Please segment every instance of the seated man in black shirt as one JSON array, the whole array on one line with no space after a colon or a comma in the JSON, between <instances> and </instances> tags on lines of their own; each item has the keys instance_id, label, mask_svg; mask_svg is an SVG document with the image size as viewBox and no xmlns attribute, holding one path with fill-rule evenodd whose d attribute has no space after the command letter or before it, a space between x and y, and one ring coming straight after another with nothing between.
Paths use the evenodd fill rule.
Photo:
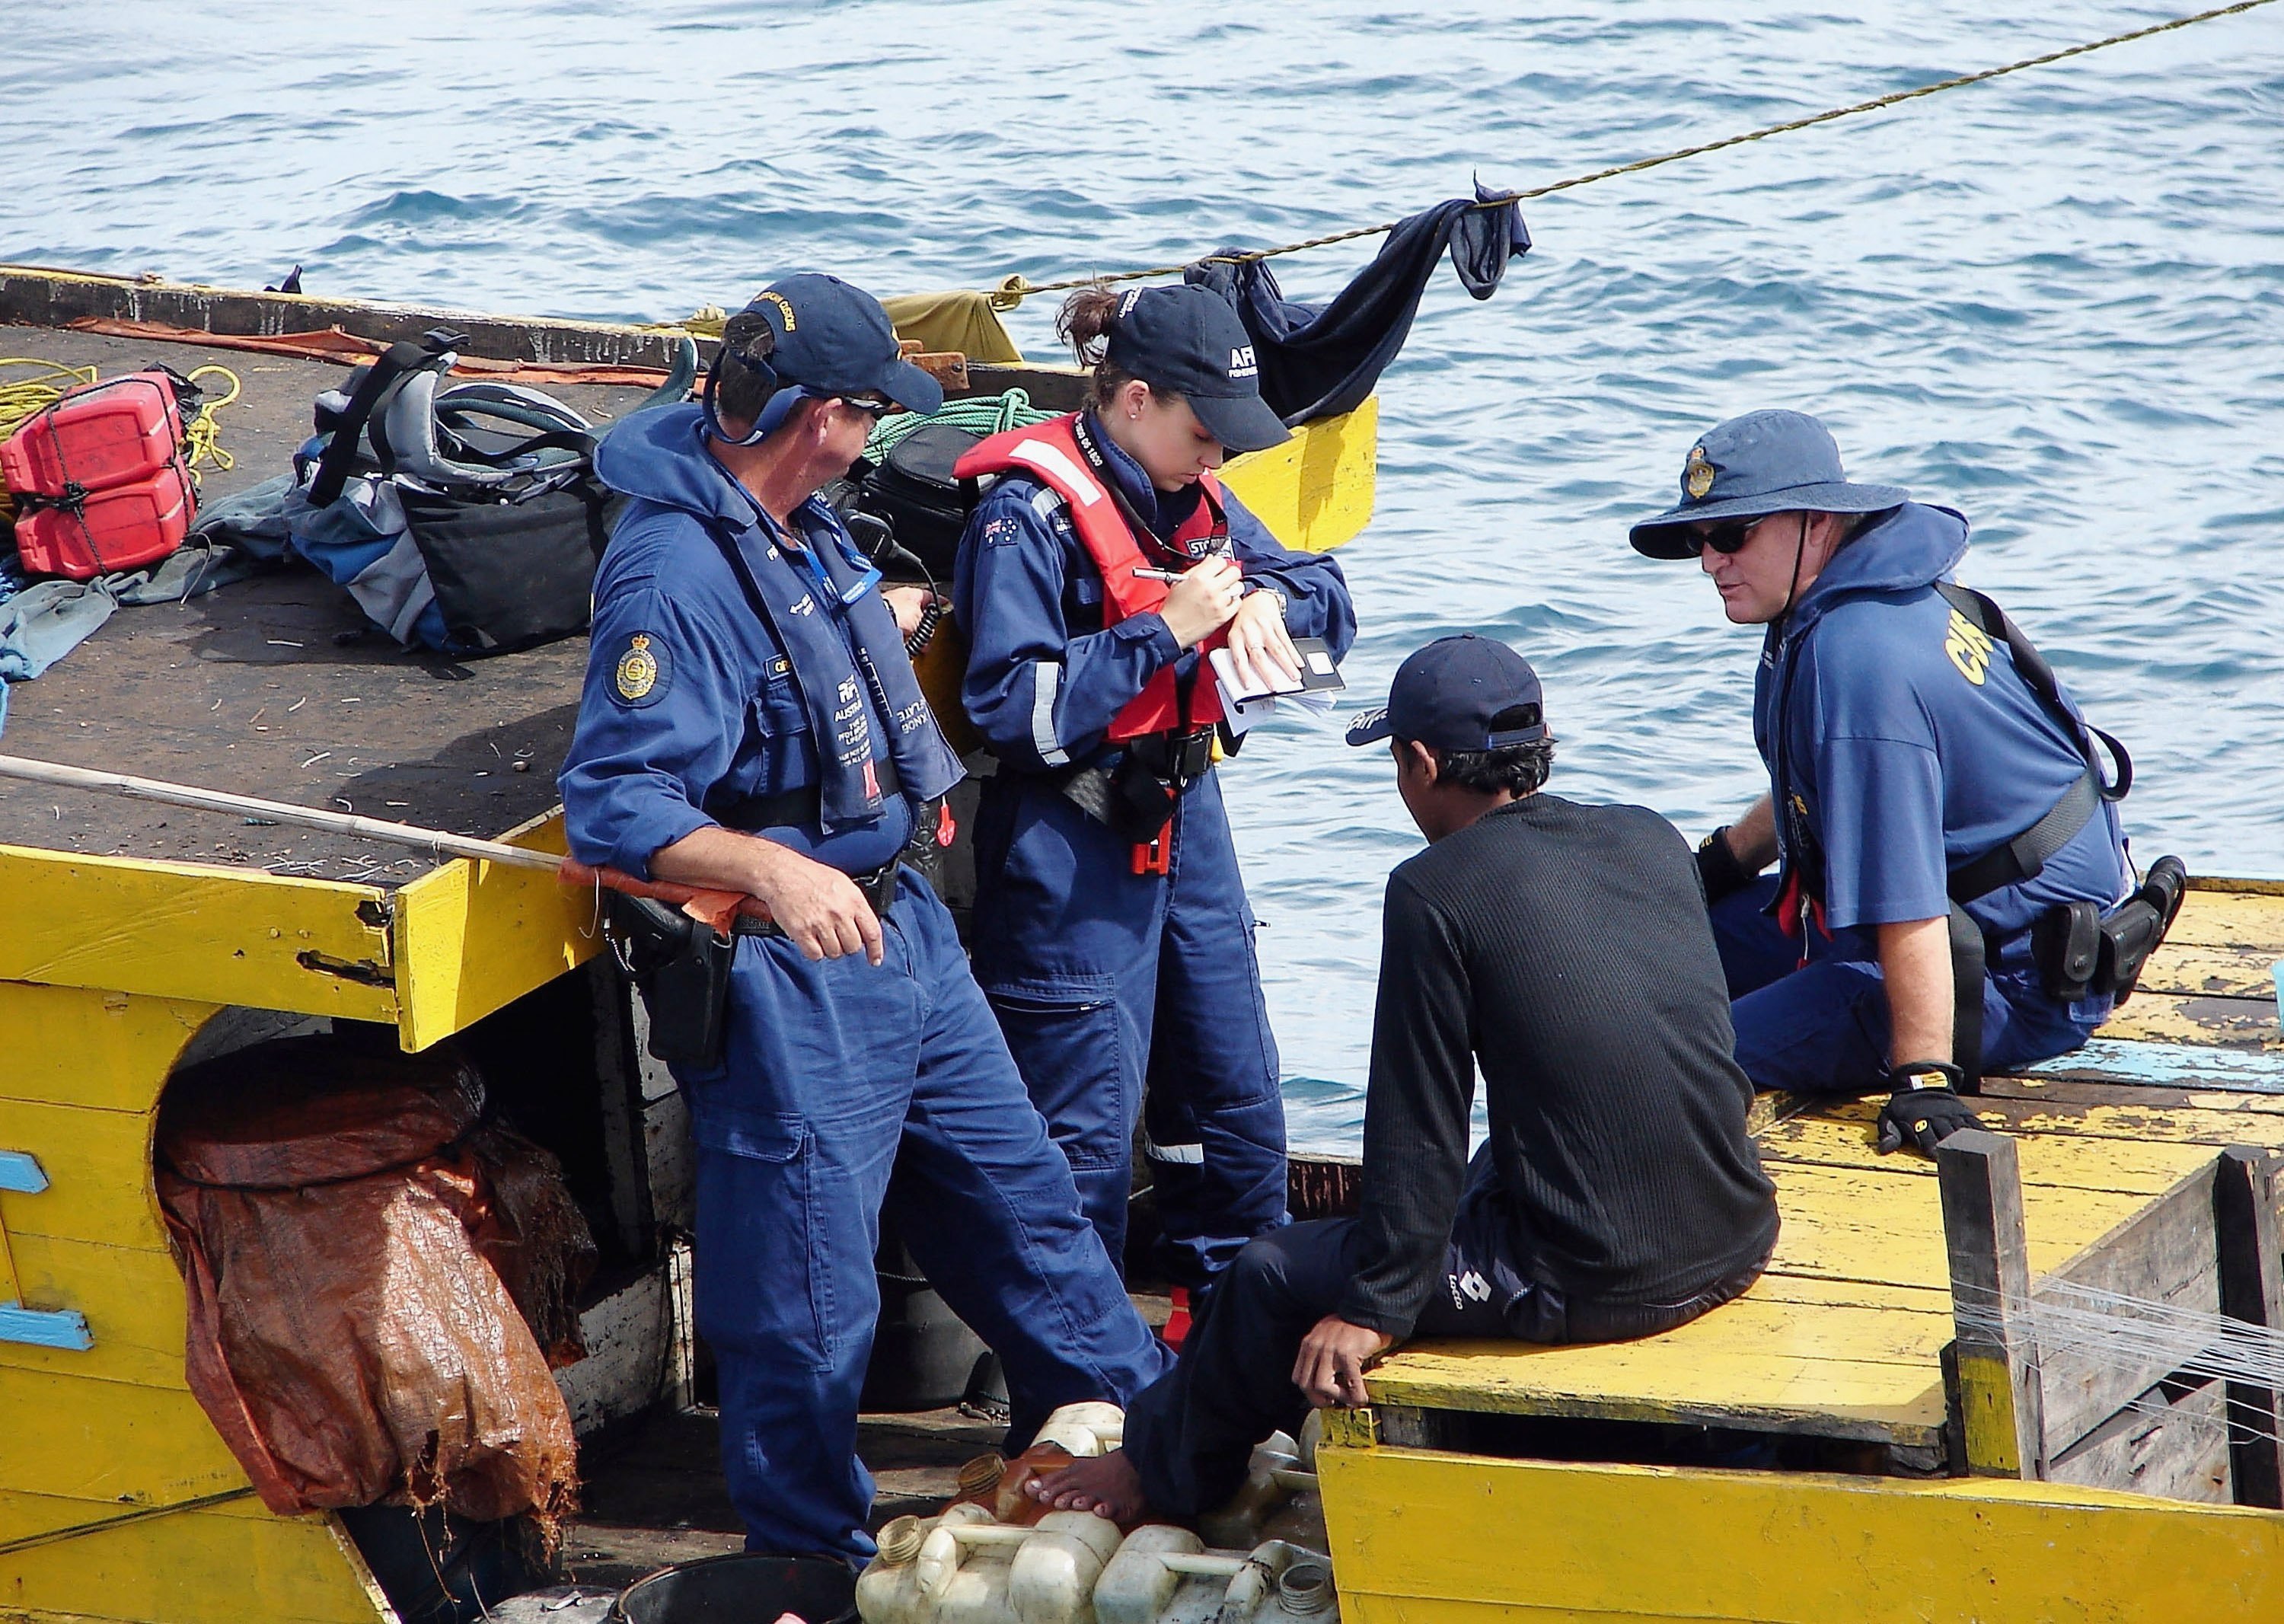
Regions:
<instances>
[{"instance_id":1,"label":"seated man in black shirt","mask_svg":"<svg viewBox=\"0 0 2284 1624\"><path fill-rule=\"evenodd\" d=\"M1727 993L1689 846L1662 817L1639 807L1578 805L1540 792L1553 753L1536 673L1504 643L1469 636L1439 639L1404 662L1385 707L1357 721L1350 744L1391 740L1400 796L1430 845L1390 875L1368 1089L1360 1217L1295 1224L1251 1242L1209 1296L1176 1367L1131 1401L1122 1452L1074 1464L1035 1487L1039 1498L1115 1517L1195 1515L1222 1504L1241 1484L1251 1448L1275 1430L1297 1430L1310 1405L1365 1404L1366 1363L1409 1335L1581 1343L1641 1338L1678 1326L1743 1292L1764 1268L1779 1228L1774 1195L1746 1128L1753 1088L1733 1059ZM1486 1083L1490 1139L1470 1162L1469 1122L1478 1064Z\"/></svg>"}]
</instances>

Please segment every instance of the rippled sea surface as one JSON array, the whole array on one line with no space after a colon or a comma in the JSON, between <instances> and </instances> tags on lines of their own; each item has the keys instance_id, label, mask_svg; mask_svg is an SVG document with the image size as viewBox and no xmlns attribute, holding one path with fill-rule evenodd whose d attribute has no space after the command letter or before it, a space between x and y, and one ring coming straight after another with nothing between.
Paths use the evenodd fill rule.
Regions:
<instances>
[{"instance_id":1,"label":"rippled sea surface","mask_svg":"<svg viewBox=\"0 0 2284 1624\"><path fill-rule=\"evenodd\" d=\"M1423 640L1469 628L1509 638L1542 670L1561 746L1557 790L1659 808L1693 837L1746 801L1760 781L1747 722L1755 636L1726 626L1694 566L1648 564L1625 547L1624 522L1666 503L1692 436L1711 420L1766 404L1811 409L1834 426L1854 472L1967 511L1977 538L1963 576L2004 601L2140 767L2127 816L2142 857L2173 849L2204 871L2284 873L2284 5L1548 199L1526 211L1538 246L1483 305L1440 272L1406 352L1385 379L1377 516L1343 555L1365 629L1347 676L1366 696ZM1398 216L1484 180L1521 188L2145 25L2173 8L2064 1L2028 11L1941 0L1832 7L1590 0L1542 6L864 0L822 4L403 4L367 22L352 7L109 4L12 10L0 82L11 108L10 259L259 286L301 262L310 290L521 312L653 320L742 300L778 270L829 267L882 293L1162 264L1237 241L1262 246ZM1229 774L1300 1144L1349 1143L1360 1117L1384 873L1416 847L1377 752L1348 752L1332 730L1279 721ZM1368 242L1279 261L1287 293L1329 296L1369 254ZM1036 300L1011 320L1028 349L1050 353L1052 307Z\"/></svg>"}]
</instances>

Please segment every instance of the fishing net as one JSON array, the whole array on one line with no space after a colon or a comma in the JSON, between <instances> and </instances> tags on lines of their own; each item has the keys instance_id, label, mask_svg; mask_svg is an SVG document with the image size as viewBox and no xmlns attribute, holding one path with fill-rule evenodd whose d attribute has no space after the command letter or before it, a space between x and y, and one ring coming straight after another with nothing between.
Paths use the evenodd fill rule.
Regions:
<instances>
[{"instance_id":1,"label":"fishing net","mask_svg":"<svg viewBox=\"0 0 2284 1624\"><path fill-rule=\"evenodd\" d=\"M575 1504L575 1447L569 1414L550 1370L581 1356L575 1299L595 1258L589 1230L549 1153L484 1118L481 1081L457 1055L362 1054L329 1039L294 1039L261 1046L187 1070L170 1085L160 1127L158 1191L188 1286L188 1383L271 1511L284 1515L388 1502L443 1507L479 1521L530 1513L551 1530Z\"/></svg>"}]
</instances>

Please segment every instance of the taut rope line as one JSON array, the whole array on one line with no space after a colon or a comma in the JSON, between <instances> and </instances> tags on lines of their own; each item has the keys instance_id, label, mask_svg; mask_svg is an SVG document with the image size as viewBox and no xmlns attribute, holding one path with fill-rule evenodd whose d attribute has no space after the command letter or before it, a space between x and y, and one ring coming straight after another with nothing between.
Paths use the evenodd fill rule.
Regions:
<instances>
[{"instance_id":1,"label":"taut rope line","mask_svg":"<svg viewBox=\"0 0 2284 1624\"><path fill-rule=\"evenodd\" d=\"M2238 0L2233 4L2006 64L1711 141L1485 200L1480 207L1500 207L1540 197L1919 98L2262 7L2274 0ZM1188 264L1175 264L1133 271L1066 278L1036 285L1012 277L1003 287L1018 297L1181 274ZM1240 263L1255 262L1388 232L1401 222L1390 222L1325 235L1265 250L1213 256L1189 263Z\"/></svg>"}]
</instances>

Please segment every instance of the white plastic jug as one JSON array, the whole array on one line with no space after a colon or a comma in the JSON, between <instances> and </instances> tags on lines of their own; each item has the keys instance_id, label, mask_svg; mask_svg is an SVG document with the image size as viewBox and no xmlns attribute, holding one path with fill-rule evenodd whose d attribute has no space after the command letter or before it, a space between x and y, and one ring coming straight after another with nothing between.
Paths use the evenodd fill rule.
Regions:
<instances>
[{"instance_id":1,"label":"white plastic jug","mask_svg":"<svg viewBox=\"0 0 2284 1624\"><path fill-rule=\"evenodd\" d=\"M1099 1580L1122 1542L1115 1525L1091 1512L1057 1511L1042 1518L1013 1555L1006 1596L1017 1624L1097 1624L1092 1598Z\"/></svg>"},{"instance_id":2,"label":"white plastic jug","mask_svg":"<svg viewBox=\"0 0 2284 1624\"><path fill-rule=\"evenodd\" d=\"M1145 1525L1128 1537L1096 1585L1095 1614L1098 1624L1296 1624L1276 1609L1280 1577L1294 1569L1312 1568L1325 1576L1319 1586L1306 1573L1295 1592L1297 1602L1315 1608L1310 1624L1330 1624L1318 1601L1330 1602L1329 1567L1322 1556L1283 1542L1270 1542L1250 1550L1210 1550L1194 1533L1164 1525Z\"/></svg>"}]
</instances>

